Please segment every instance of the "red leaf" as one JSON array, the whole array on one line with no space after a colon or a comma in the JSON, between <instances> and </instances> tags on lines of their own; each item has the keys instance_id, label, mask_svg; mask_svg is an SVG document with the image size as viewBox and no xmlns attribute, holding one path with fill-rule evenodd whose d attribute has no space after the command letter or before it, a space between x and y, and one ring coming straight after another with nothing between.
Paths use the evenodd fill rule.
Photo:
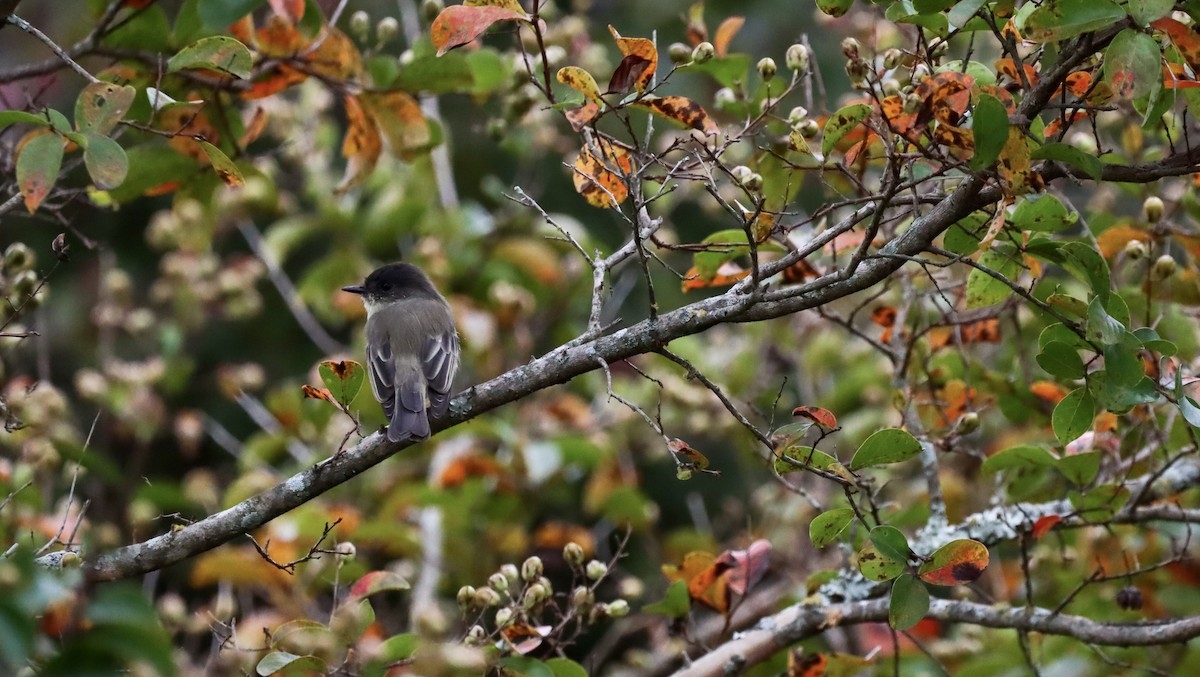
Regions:
<instances>
[{"instance_id":1,"label":"red leaf","mask_svg":"<svg viewBox=\"0 0 1200 677\"><path fill-rule=\"evenodd\" d=\"M1040 518L1036 521L1032 529L1032 533L1035 539L1039 540L1062 520L1059 515L1048 515Z\"/></svg>"},{"instance_id":2,"label":"red leaf","mask_svg":"<svg viewBox=\"0 0 1200 677\"><path fill-rule=\"evenodd\" d=\"M725 567L729 570L724 574L727 580L728 589L739 595L745 595L747 591L765 575L769 565L768 555L771 547L769 542L764 539L754 541L746 550L727 551L718 558L716 563L717 567Z\"/></svg>"},{"instance_id":3,"label":"red leaf","mask_svg":"<svg viewBox=\"0 0 1200 677\"><path fill-rule=\"evenodd\" d=\"M801 406L796 408L792 411L793 416L801 416L810 420L817 424L826 432L830 432L838 428L838 424L835 415L831 412L823 408L808 406Z\"/></svg>"},{"instance_id":4,"label":"red leaf","mask_svg":"<svg viewBox=\"0 0 1200 677\"><path fill-rule=\"evenodd\" d=\"M527 20L526 15L507 8L495 6L476 6L454 5L444 9L436 18L431 27L431 38L439 57L452 49L469 43L481 35L495 22L507 20Z\"/></svg>"}]
</instances>

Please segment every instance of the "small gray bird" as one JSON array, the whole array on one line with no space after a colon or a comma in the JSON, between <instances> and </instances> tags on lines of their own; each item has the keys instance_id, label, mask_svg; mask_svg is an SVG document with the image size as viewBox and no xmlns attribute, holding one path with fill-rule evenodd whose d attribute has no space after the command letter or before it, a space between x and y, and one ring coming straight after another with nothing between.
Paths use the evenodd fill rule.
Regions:
<instances>
[{"instance_id":1,"label":"small gray bird","mask_svg":"<svg viewBox=\"0 0 1200 677\"><path fill-rule=\"evenodd\" d=\"M427 439L431 433L427 410L439 417L447 411L454 377L459 363L460 347L454 320L449 305L420 269L408 263L392 263L370 272L363 285L342 287L343 291L361 295L367 312L366 333L367 368L374 396L381 404L388 420L387 437L392 443L410 439Z\"/></svg>"}]
</instances>

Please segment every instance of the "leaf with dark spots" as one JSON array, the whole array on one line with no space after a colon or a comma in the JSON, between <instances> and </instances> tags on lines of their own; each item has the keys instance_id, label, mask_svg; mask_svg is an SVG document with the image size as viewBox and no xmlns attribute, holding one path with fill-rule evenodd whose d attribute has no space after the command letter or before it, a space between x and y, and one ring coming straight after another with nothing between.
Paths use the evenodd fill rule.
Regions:
<instances>
[{"instance_id":1,"label":"leaf with dark spots","mask_svg":"<svg viewBox=\"0 0 1200 677\"><path fill-rule=\"evenodd\" d=\"M699 104L688 98L681 96L667 96L665 97L645 97L633 104L637 106L644 107L656 114L702 132L708 135L714 135L718 133L719 129L716 124Z\"/></svg>"},{"instance_id":2,"label":"leaf with dark spots","mask_svg":"<svg viewBox=\"0 0 1200 677\"><path fill-rule=\"evenodd\" d=\"M650 61L634 53L624 57L618 67L611 76L606 94L622 94L629 91L651 65Z\"/></svg>"}]
</instances>

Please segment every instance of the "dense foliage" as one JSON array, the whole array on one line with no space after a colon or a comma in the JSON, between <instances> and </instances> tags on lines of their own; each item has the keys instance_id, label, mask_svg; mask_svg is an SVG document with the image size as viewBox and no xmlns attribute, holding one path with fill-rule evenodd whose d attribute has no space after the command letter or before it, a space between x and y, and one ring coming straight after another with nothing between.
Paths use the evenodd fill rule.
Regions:
<instances>
[{"instance_id":1,"label":"dense foliage","mask_svg":"<svg viewBox=\"0 0 1200 677\"><path fill-rule=\"evenodd\" d=\"M281 0L90 0L69 13L52 4L0 0L0 292L0 552L0 670L23 674L537 675L1184 674L1200 673L1200 575L1190 526L1200 522L1200 335L1200 152L1192 104L1200 105L1200 4L1192 0L845 0L677 3ZM389 444L361 364L363 304L340 288L399 258L421 265L451 302L463 343L460 393L428 442Z\"/></svg>"}]
</instances>

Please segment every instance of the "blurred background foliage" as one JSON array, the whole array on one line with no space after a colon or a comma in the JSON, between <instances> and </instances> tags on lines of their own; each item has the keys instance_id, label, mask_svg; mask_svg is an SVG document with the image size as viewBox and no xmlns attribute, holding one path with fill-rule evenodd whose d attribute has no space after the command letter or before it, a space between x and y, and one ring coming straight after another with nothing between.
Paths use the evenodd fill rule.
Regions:
<instances>
[{"instance_id":1,"label":"blurred background foliage","mask_svg":"<svg viewBox=\"0 0 1200 677\"><path fill-rule=\"evenodd\" d=\"M842 562L838 551L814 551L806 534L814 506L774 481L757 444L710 393L666 360L650 354L612 367L613 390L659 417L667 435L684 438L721 473L680 481L662 439L635 413L609 398L602 373L586 375L456 427L276 520L254 535L279 563L304 556L333 521L341 519L322 547L353 543L354 557L326 555L284 573L267 563L248 541L237 541L143 579L165 635L130 588L99 586L85 614L70 603L85 594L24 560L44 543L64 539L91 552L143 540L232 505L333 454L353 424L327 403L301 397L322 359L361 359L363 312L358 299L338 291L380 264L402 258L422 266L452 303L463 338L462 388L487 380L569 341L587 324L592 270L538 213L509 199L519 185L589 250L607 252L627 239L626 224L583 203L562 163L579 149L559 111L548 109L512 60L513 30L500 26L477 51L459 50L443 58L471 71L469 86L451 80L437 101L439 149L404 160L385 154L361 185L339 195L347 121L337 96L315 78L247 107L225 136L241 136L261 107L266 127L236 160L245 185L230 190L142 130L125 129L121 141L147 142L131 155L127 180L107 195L77 193L30 215L20 208L3 214L4 284L10 298L45 276L46 284L4 330L38 335L0 338L7 431L0 436L0 535L17 549L0 567L0 589L26 591L0 600L0 648L14 667L30 657L45 675L137 665L140 673L242 674L265 653L263 630L301 619L329 620L352 580L383 569L417 582L432 550L439 556L435 590L377 596L371 622L346 620L360 630L298 643L335 666L348 645L364 653L404 631L451 642L469 632L452 599L463 585L480 586L503 565L538 555L559 592L581 576L562 557L570 541L601 562L624 556L594 592L638 607L662 599L668 583L659 568L692 552L744 548L758 537L771 541L777 606L805 597L805 578ZM792 408L809 404L834 411L843 429L823 447L846 458L872 431L900 424L891 365L872 346L810 312L764 323L723 326L671 344L771 430L789 421ZM951 522L988 507L995 480L978 467L986 454L1021 442L1050 440L1050 403L1031 390L1030 347L1046 322L1027 313L998 341L921 354L906 396L922 393L924 426L945 434L968 409L983 417L979 430L944 450L944 487ZM850 90L838 44L850 35L879 50L902 42L902 31L865 8L833 21L808 1L707 2L709 27L734 14L747 17L730 50L783 62L786 47L806 36L823 77L830 112ZM568 63L606 74L620 61L605 26L629 36L656 36L663 60L669 43L685 40L687 2L548 2L547 43ZM1110 572L1166 557L1176 533L1131 527L1067 532L1035 547L1041 595L1063 596L1102 561ZM415 2L350 1L340 24L362 51L368 73L383 80L408 59L432 59L427 17ZM600 673L650 674L684 645L661 617L643 615L613 623L600 619L563 651ZM1147 602L1141 612L1118 609L1111 600L1122 582L1091 586L1070 611L1110 621L1192 614L1199 604L1194 563L1188 560L1138 578ZM218 28L205 20L201 2L154 2L108 44L116 49L172 52ZM922 627L919 635L956 674L1005 674L1026 665L1016 642L995 649L993 630ZM695 185L654 203L670 241L690 243L737 224ZM1093 233L1138 220L1143 187L1067 187ZM22 3L21 16L66 46L88 35L107 3L93 0L66 11L57 3ZM81 82L64 71L0 85L4 108L42 106L71 111ZM906 530L924 525L928 515L916 467L895 471L879 489L886 522ZM615 270L603 321L630 324L647 315L641 270L633 262ZM998 548L979 587L998 600L1017 600L1021 554L1011 545ZM720 82L686 70L672 78L673 91L699 100L723 125L739 118L715 98ZM1169 306L1157 328L1190 361L1197 353L1194 316L1188 306ZM1093 669L1096 655L1074 641L1046 638L1038 651L1063 674ZM0 72L49 57L43 45L10 25L3 31ZM1060 477L1035 471L1005 487L1011 500L1049 500L1066 492ZM863 654L891 640L870 630L807 642L807 649ZM796 213L812 213L844 187L836 178L793 185ZM682 291L678 274L654 267L660 310L676 308L711 291ZM352 404L366 433L383 423L379 408L365 388ZM1151 188L1186 204L1176 218L1195 224L1184 182ZM1170 649L1176 675L1200 669L1194 650ZM906 643L904 672L930 669L931 659ZM665 253L666 265L681 273L693 265L690 252ZM64 231L71 255L59 263L50 245ZM816 483L807 487L821 504L841 493ZM86 185L85 169L75 162L62 183ZM94 72L120 62L112 55L82 60ZM427 662L425 674L452 672L453 659ZM882 329L862 313L854 323L875 339ZM1175 447L1188 445L1186 425L1167 429ZM148 121L149 105L139 96L129 118ZM886 285L876 305L896 304L898 288ZM1147 660L1134 650L1112 650L1113 660ZM367 15L366 31L347 26L357 11ZM831 309L846 314L864 306L860 298ZM148 198L142 193L175 180L174 189ZM783 670L783 654L754 674ZM1072 283L1061 278L1045 282L1045 294ZM1123 282L1135 292L1140 273L1130 270ZM183 83L174 83L177 100L192 98ZM72 635L90 612L89 632ZM327 16L336 3L311 2ZM78 523L73 541L60 531Z\"/></svg>"}]
</instances>

